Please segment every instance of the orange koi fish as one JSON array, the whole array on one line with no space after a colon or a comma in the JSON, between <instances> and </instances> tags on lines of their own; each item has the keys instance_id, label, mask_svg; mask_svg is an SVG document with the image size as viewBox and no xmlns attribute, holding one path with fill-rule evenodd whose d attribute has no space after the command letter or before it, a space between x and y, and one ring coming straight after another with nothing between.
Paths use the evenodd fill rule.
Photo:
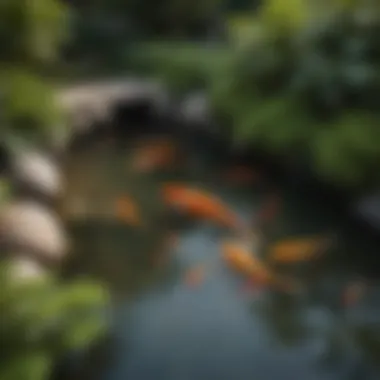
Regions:
<instances>
[{"instance_id":1,"label":"orange koi fish","mask_svg":"<svg viewBox=\"0 0 380 380\"><path fill-rule=\"evenodd\" d=\"M367 289L367 287L365 283L361 282L356 282L349 284L344 291L343 294L342 298L343 306L348 307L353 306L362 298L365 293Z\"/></svg>"},{"instance_id":2,"label":"orange koi fish","mask_svg":"<svg viewBox=\"0 0 380 380\"><path fill-rule=\"evenodd\" d=\"M202 265L189 269L187 272L184 279L186 284L190 287L196 287L200 285L204 281L205 275L205 269Z\"/></svg>"},{"instance_id":3,"label":"orange koi fish","mask_svg":"<svg viewBox=\"0 0 380 380\"><path fill-rule=\"evenodd\" d=\"M245 228L244 224L237 215L233 212L220 200L210 194L194 188L190 188L180 184L173 183L169 183L163 186L163 194L164 202L170 206L173 206L182 212L192 217L207 220L213 221L223 226L234 229L240 229Z\"/></svg>"},{"instance_id":4,"label":"orange koi fish","mask_svg":"<svg viewBox=\"0 0 380 380\"><path fill-rule=\"evenodd\" d=\"M255 182L260 179L260 175L252 169L248 167L242 166L235 166L230 168L223 174L223 179L229 182L231 182L235 184L250 184Z\"/></svg>"},{"instance_id":5,"label":"orange koi fish","mask_svg":"<svg viewBox=\"0 0 380 380\"><path fill-rule=\"evenodd\" d=\"M132 160L132 168L137 171L142 172L149 172L157 169L166 168L172 166L176 163L179 151L178 147L176 145L173 140L167 139L155 139L151 141L146 141L142 143L140 147L138 147L136 152Z\"/></svg>"},{"instance_id":6,"label":"orange koi fish","mask_svg":"<svg viewBox=\"0 0 380 380\"><path fill-rule=\"evenodd\" d=\"M223 258L228 265L237 271L247 276L254 283L264 286L273 286L285 290L295 290L295 284L290 279L286 279L275 274L262 262L249 252L246 246L240 242L228 241L223 243L222 248L222 252Z\"/></svg>"},{"instance_id":7,"label":"orange koi fish","mask_svg":"<svg viewBox=\"0 0 380 380\"><path fill-rule=\"evenodd\" d=\"M264 205L259 212L257 218L259 222L259 224L264 224L272 222L277 215L278 215L281 205L281 198L278 194L274 193L268 199L264 204Z\"/></svg>"},{"instance_id":8,"label":"orange koi fish","mask_svg":"<svg viewBox=\"0 0 380 380\"><path fill-rule=\"evenodd\" d=\"M167 237L167 245L169 249L170 249L176 246L178 242L178 236L176 234L172 233L170 233Z\"/></svg>"},{"instance_id":9,"label":"orange koi fish","mask_svg":"<svg viewBox=\"0 0 380 380\"><path fill-rule=\"evenodd\" d=\"M154 256L153 261L154 259L154 264L160 267L163 267L169 261L170 257L171 250L176 246L178 239L178 237L173 233L169 233L164 239L163 243L160 246L158 251Z\"/></svg>"},{"instance_id":10,"label":"orange koi fish","mask_svg":"<svg viewBox=\"0 0 380 380\"><path fill-rule=\"evenodd\" d=\"M135 201L131 197L127 196L123 196L116 201L115 210L116 215L117 219L135 227L141 227L142 223L140 211Z\"/></svg>"},{"instance_id":11,"label":"orange koi fish","mask_svg":"<svg viewBox=\"0 0 380 380\"><path fill-rule=\"evenodd\" d=\"M282 263L292 263L296 262L307 261L315 259L327 249L329 244L330 244L330 240L325 238L302 238L298 239L289 239L275 243L269 250L269 256L272 261Z\"/></svg>"}]
</instances>

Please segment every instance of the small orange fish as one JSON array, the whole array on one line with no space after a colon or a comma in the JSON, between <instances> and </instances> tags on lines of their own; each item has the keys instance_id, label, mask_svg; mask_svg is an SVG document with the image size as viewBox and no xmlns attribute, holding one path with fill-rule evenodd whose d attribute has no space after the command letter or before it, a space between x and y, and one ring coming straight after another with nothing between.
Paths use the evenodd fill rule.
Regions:
<instances>
[{"instance_id":1,"label":"small orange fish","mask_svg":"<svg viewBox=\"0 0 380 380\"><path fill-rule=\"evenodd\" d=\"M182 212L192 217L207 220L213 221L223 226L234 229L241 229L246 228L244 224L236 214L232 211L220 200L212 195L197 189L174 183L170 183L163 186L163 198L165 203L178 209Z\"/></svg>"},{"instance_id":2,"label":"small orange fish","mask_svg":"<svg viewBox=\"0 0 380 380\"><path fill-rule=\"evenodd\" d=\"M275 262L286 263L291 263L303 261L308 261L319 257L319 255L323 253L330 243L329 239L323 238L300 238L298 239L289 239L275 243L269 250L269 256L271 260Z\"/></svg>"},{"instance_id":3,"label":"small orange fish","mask_svg":"<svg viewBox=\"0 0 380 380\"><path fill-rule=\"evenodd\" d=\"M257 218L259 222L259 224L266 224L272 222L279 212L281 204L281 198L278 194L274 193L276 194L272 194L264 204L262 208L259 212Z\"/></svg>"},{"instance_id":4,"label":"small orange fish","mask_svg":"<svg viewBox=\"0 0 380 380\"><path fill-rule=\"evenodd\" d=\"M173 140L167 139L155 139L155 140L143 142L140 147L138 147L136 152L132 160L132 168L137 171L142 172L149 172L158 169L166 168L172 166L176 163L179 151L177 147Z\"/></svg>"},{"instance_id":5,"label":"small orange fish","mask_svg":"<svg viewBox=\"0 0 380 380\"><path fill-rule=\"evenodd\" d=\"M169 233L164 239L164 240L160 245L157 253L154 255L153 260L155 264L161 267L165 265L169 260L170 258L170 254L172 250L175 246L177 244L178 238L174 233Z\"/></svg>"},{"instance_id":6,"label":"small orange fish","mask_svg":"<svg viewBox=\"0 0 380 380\"><path fill-rule=\"evenodd\" d=\"M236 184L249 184L255 182L260 179L260 178L259 174L252 169L248 167L242 166L235 166L230 168L224 173L223 178L225 180Z\"/></svg>"},{"instance_id":7,"label":"small orange fish","mask_svg":"<svg viewBox=\"0 0 380 380\"><path fill-rule=\"evenodd\" d=\"M361 282L355 282L350 284L349 284L343 293L342 300L344 306L347 307L353 306L362 298L365 293L367 289L367 287L365 283Z\"/></svg>"},{"instance_id":8,"label":"small orange fish","mask_svg":"<svg viewBox=\"0 0 380 380\"><path fill-rule=\"evenodd\" d=\"M188 286L192 287L196 287L200 285L204 281L205 275L205 268L202 266L197 266L188 270L185 276L185 282Z\"/></svg>"},{"instance_id":9,"label":"small orange fish","mask_svg":"<svg viewBox=\"0 0 380 380\"><path fill-rule=\"evenodd\" d=\"M172 233L170 233L167 237L167 244L169 249L173 248L177 245L178 241L178 236L176 234Z\"/></svg>"},{"instance_id":10,"label":"small orange fish","mask_svg":"<svg viewBox=\"0 0 380 380\"><path fill-rule=\"evenodd\" d=\"M127 196L123 196L116 201L115 210L116 215L117 219L136 227L142 227L142 222L140 212L138 207L135 201L131 197Z\"/></svg>"},{"instance_id":11,"label":"small orange fish","mask_svg":"<svg viewBox=\"0 0 380 380\"><path fill-rule=\"evenodd\" d=\"M273 286L278 287L283 290L295 290L295 284L290 279L286 279L275 274L262 262L258 259L249 251L245 245L240 242L227 241L222 244L222 254L224 259L229 266L241 273L249 277L252 281L255 284L263 286Z\"/></svg>"}]
</instances>

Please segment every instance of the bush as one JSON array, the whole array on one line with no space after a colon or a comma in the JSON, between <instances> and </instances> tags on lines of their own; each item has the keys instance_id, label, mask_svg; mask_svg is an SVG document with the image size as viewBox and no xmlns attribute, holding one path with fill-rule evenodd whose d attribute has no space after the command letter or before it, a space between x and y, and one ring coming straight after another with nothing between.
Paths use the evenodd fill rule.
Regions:
<instances>
[{"instance_id":1,"label":"bush","mask_svg":"<svg viewBox=\"0 0 380 380\"><path fill-rule=\"evenodd\" d=\"M84 281L66 284L61 284L49 277L42 277L38 279L23 281L17 280L10 276L9 263L3 263L0 272L1 293L0 302L2 313L0 328L0 335L1 341L6 350L2 350L2 354L0 358L0 377L4 380L41 380L48 379L55 360L68 350L82 348L103 331L104 323L100 307L104 306L106 295L104 291L100 286Z\"/></svg>"},{"instance_id":2,"label":"bush","mask_svg":"<svg viewBox=\"0 0 380 380\"><path fill-rule=\"evenodd\" d=\"M54 104L53 87L41 73L47 68L56 62L59 55L59 47L66 37L66 12L61 2L54 0L43 0L35 2L26 2L19 0L7 0L0 2L0 56L2 63L0 70L1 103L2 111L1 129L3 133L16 135L28 141L32 136L35 140L41 141L49 139L54 132L53 127L58 125L59 116Z\"/></svg>"},{"instance_id":3,"label":"bush","mask_svg":"<svg viewBox=\"0 0 380 380\"><path fill-rule=\"evenodd\" d=\"M189 90L204 88L208 86L214 75L224 72L224 67L229 61L230 55L227 49L223 46L210 46L188 42L188 43L163 42L159 43L145 43L137 46L135 50L139 52L133 56L133 67L138 71L146 73L157 77L167 84L173 92L181 94Z\"/></svg>"},{"instance_id":4,"label":"bush","mask_svg":"<svg viewBox=\"0 0 380 380\"><path fill-rule=\"evenodd\" d=\"M313 169L322 176L332 181L357 184L365 180L378 181L379 177L373 176L379 168L380 158L379 100L375 94L380 90L380 26L379 9L375 6L369 10L357 5L341 2L331 3L329 7L312 7L302 0L293 0L282 7L283 1L272 0L265 3L258 16L252 23L259 25L257 37L235 51L235 56L226 72L217 79L213 86L213 98L220 113L231 117L237 139L250 139L270 151L289 157L296 157L301 162L309 162Z\"/></svg>"}]
</instances>

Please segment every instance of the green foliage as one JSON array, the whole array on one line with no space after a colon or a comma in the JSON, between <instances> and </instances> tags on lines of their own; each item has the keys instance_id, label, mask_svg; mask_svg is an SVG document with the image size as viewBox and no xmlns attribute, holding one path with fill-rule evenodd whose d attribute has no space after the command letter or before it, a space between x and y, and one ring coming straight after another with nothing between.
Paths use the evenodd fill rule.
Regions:
<instances>
[{"instance_id":1,"label":"green foliage","mask_svg":"<svg viewBox=\"0 0 380 380\"><path fill-rule=\"evenodd\" d=\"M0 58L2 62L0 69L0 85L2 89L2 132L14 134L29 140L31 137L38 141L50 138L54 132L53 127L57 126L59 116L54 103L53 88L40 74L58 58L59 47L66 37L67 26L65 8L59 0L32 0L26 2L22 0L5 0L0 3Z\"/></svg>"},{"instance_id":2,"label":"green foliage","mask_svg":"<svg viewBox=\"0 0 380 380\"><path fill-rule=\"evenodd\" d=\"M109 8L113 7L113 11L123 12L128 20L132 23L137 30L140 36L155 37L187 37L204 33L208 28L220 6L222 0L210 0L195 2L191 0L173 0L157 1L147 0L143 1L139 0L130 0L126 2L122 2L117 0L106 3Z\"/></svg>"},{"instance_id":3,"label":"green foliage","mask_svg":"<svg viewBox=\"0 0 380 380\"><path fill-rule=\"evenodd\" d=\"M62 2L53 0L33 0L29 1L17 0L3 0L0 4L0 57L3 62L19 62L38 63L55 58L57 53L57 47L66 36L66 26L65 9Z\"/></svg>"},{"instance_id":4,"label":"green foliage","mask_svg":"<svg viewBox=\"0 0 380 380\"><path fill-rule=\"evenodd\" d=\"M39 131L39 137L49 137L50 132L54 132L51 127L57 125L59 118L59 112L57 107L52 101L54 98L54 88L50 86L48 82L43 80L24 68L4 70L1 82L4 95L3 105L4 109L4 124L12 129L9 131L23 136L29 139L36 137L34 132Z\"/></svg>"},{"instance_id":5,"label":"green foliage","mask_svg":"<svg viewBox=\"0 0 380 380\"><path fill-rule=\"evenodd\" d=\"M10 199L11 195L11 188L9 182L4 178L0 178L0 206L2 205Z\"/></svg>"},{"instance_id":6,"label":"green foliage","mask_svg":"<svg viewBox=\"0 0 380 380\"><path fill-rule=\"evenodd\" d=\"M298 154L299 162L308 162L321 175L333 181L355 184L368 179L378 181L376 174L379 168L380 156L379 101L376 95L380 89L380 19L379 6L375 4L370 8L349 1L317 2L302 0L285 1L272 0L265 2L258 16L252 19L256 35L246 39L246 43L238 46L228 68L212 85L212 96L219 114L232 118L236 139L250 139L271 151L288 155Z\"/></svg>"},{"instance_id":7,"label":"green foliage","mask_svg":"<svg viewBox=\"0 0 380 380\"><path fill-rule=\"evenodd\" d=\"M105 304L107 297L104 289L100 286L87 281L83 281L65 284L61 284L48 275L32 280L20 280L10 276L9 265L2 264L0 276L0 285L2 290L0 294L0 305L2 312L0 327L0 335L2 344L5 349L0 357L0 378L6 380L36 380L48 378L49 371L54 360L61 354L67 350L84 347L101 333L105 327L104 320L101 315L101 309Z\"/></svg>"},{"instance_id":8,"label":"green foliage","mask_svg":"<svg viewBox=\"0 0 380 380\"><path fill-rule=\"evenodd\" d=\"M136 69L157 77L162 80L175 92L182 93L194 89L204 88L212 79L214 75L218 76L224 72L224 68L229 62L231 55L224 47L216 46L211 47L192 43L186 43L163 42L159 43L141 44L136 46L133 65Z\"/></svg>"},{"instance_id":9,"label":"green foliage","mask_svg":"<svg viewBox=\"0 0 380 380\"><path fill-rule=\"evenodd\" d=\"M117 69L124 69L128 67L128 57L120 53L129 50L132 56L137 52L133 43L138 42L164 39L175 40L183 40L195 38L202 38L218 26L220 9L225 0L207 0L195 2L191 0L163 0L159 1L147 0L130 0L126 1L114 0L99 0L88 6L73 5L72 27L74 32L73 42L66 47L67 58L72 62L87 60L106 69L111 65Z\"/></svg>"}]
</instances>

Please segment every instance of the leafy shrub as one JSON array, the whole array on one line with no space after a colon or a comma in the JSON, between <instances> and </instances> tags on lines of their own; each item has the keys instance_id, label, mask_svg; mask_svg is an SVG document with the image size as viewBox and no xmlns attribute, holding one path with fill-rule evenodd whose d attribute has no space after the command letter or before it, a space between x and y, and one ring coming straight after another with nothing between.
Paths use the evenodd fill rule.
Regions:
<instances>
[{"instance_id":1,"label":"leafy shrub","mask_svg":"<svg viewBox=\"0 0 380 380\"><path fill-rule=\"evenodd\" d=\"M104 323L100 308L106 300L106 295L103 289L98 285L83 281L74 283L60 284L52 278L47 276L32 280L24 281L16 280L10 275L9 264L2 263L0 274L1 291L0 302L2 313L0 328L0 336L4 349L0 357L0 378L6 380L41 380L49 378L49 374L55 359L68 350L82 348L103 331Z\"/></svg>"},{"instance_id":2,"label":"leafy shrub","mask_svg":"<svg viewBox=\"0 0 380 380\"><path fill-rule=\"evenodd\" d=\"M265 3L257 18L251 21L260 26L260 36L236 51L233 62L222 76L217 79L213 86L213 98L219 112L232 118L236 139L250 139L268 150L288 156L298 157L299 161L310 162L315 171L330 180L354 184L367 179L378 180L374 175L379 167L380 158L379 99L375 94L380 90L379 72L380 64L380 22L378 5L367 8L347 2L333 2L328 6L311 7L309 2L298 0L284 3L278 0L272 0Z\"/></svg>"},{"instance_id":3,"label":"leafy shrub","mask_svg":"<svg viewBox=\"0 0 380 380\"><path fill-rule=\"evenodd\" d=\"M55 108L53 92L54 88L41 74L46 68L55 63L59 57L59 47L66 37L66 9L59 0L46 0L26 2L19 0L5 0L0 3L0 56L2 64L0 68L1 108L1 132L16 135L28 140L32 137L36 140L48 139L57 125L59 116Z\"/></svg>"}]
</instances>

